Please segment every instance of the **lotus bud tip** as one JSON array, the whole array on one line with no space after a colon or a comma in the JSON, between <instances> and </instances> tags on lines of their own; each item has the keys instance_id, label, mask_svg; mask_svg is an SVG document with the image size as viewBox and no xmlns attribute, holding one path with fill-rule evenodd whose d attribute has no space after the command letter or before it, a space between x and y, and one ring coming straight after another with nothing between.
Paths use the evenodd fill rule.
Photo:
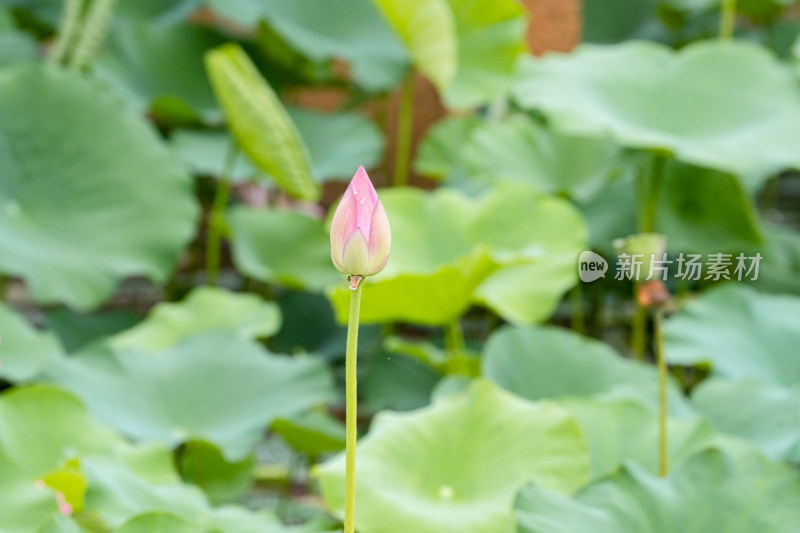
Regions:
<instances>
[{"instance_id":1,"label":"lotus bud tip","mask_svg":"<svg viewBox=\"0 0 800 533\"><path fill-rule=\"evenodd\" d=\"M351 285L354 277L358 279L379 273L385 266L388 261L389 251L391 243L391 232L388 218L370 178L362 165L358 169L346 190L336 210L332 221L330 237L332 262L340 272L351 277Z\"/></svg>"}]
</instances>

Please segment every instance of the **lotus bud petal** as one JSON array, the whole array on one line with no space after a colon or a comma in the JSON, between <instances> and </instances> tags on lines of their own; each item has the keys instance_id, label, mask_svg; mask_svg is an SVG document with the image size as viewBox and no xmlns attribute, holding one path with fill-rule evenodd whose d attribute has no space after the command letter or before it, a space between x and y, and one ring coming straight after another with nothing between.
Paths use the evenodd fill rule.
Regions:
<instances>
[{"instance_id":1,"label":"lotus bud petal","mask_svg":"<svg viewBox=\"0 0 800 533\"><path fill-rule=\"evenodd\" d=\"M345 192L332 220L331 233L331 255L333 263L339 271L350 276L364 277L377 274L384 268L388 260L391 241L391 233L388 218L375 189L362 165L356 173Z\"/></svg>"}]
</instances>

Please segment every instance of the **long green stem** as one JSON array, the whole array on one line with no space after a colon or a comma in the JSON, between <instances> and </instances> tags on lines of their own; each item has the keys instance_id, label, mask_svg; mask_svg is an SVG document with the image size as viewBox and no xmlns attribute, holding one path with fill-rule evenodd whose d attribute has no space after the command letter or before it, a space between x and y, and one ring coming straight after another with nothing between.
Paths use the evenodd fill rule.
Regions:
<instances>
[{"instance_id":1,"label":"long green stem","mask_svg":"<svg viewBox=\"0 0 800 533\"><path fill-rule=\"evenodd\" d=\"M651 233L655 231L655 226L657 210L664 177L665 158L657 154L653 154L647 182L645 185L645 192L642 210L640 231L643 233Z\"/></svg>"},{"instance_id":2,"label":"long green stem","mask_svg":"<svg viewBox=\"0 0 800 533\"><path fill-rule=\"evenodd\" d=\"M64 4L57 35L56 40L51 52L50 59L56 63L65 63L68 56L80 32L80 26L82 14L84 7L84 0L66 0Z\"/></svg>"},{"instance_id":3,"label":"long green stem","mask_svg":"<svg viewBox=\"0 0 800 533\"><path fill-rule=\"evenodd\" d=\"M665 157L659 154L653 154L650 167L640 175L643 177L639 181L638 199L639 203L639 233L653 233L655 229L658 204L664 179ZM634 280L634 300L636 304L632 326L631 346L634 356L640 360L644 359L646 344L647 312L638 301L638 292L641 284Z\"/></svg>"},{"instance_id":4,"label":"long green stem","mask_svg":"<svg viewBox=\"0 0 800 533\"><path fill-rule=\"evenodd\" d=\"M584 334L586 330L586 315L584 307L583 288L580 281L570 292L570 305L572 313L572 322L571 320L572 329L577 333Z\"/></svg>"},{"instance_id":5,"label":"long green stem","mask_svg":"<svg viewBox=\"0 0 800 533\"><path fill-rule=\"evenodd\" d=\"M468 376L469 370L466 360L466 351L463 331L459 319L455 319L446 327L445 338L448 355L448 374L453 374L462 373Z\"/></svg>"},{"instance_id":6,"label":"long green stem","mask_svg":"<svg viewBox=\"0 0 800 533\"><path fill-rule=\"evenodd\" d=\"M356 457L357 433L357 348L361 295L363 280L357 280L357 285L351 292L350 310L346 349L346 484L344 533L354 533L355 507Z\"/></svg>"},{"instance_id":7,"label":"long green stem","mask_svg":"<svg viewBox=\"0 0 800 533\"><path fill-rule=\"evenodd\" d=\"M638 302L638 298L635 298L636 304L632 323L631 342L632 353L635 359L642 361L645 359L646 346L647 334L646 336L647 324L647 310ZM637 294L640 286L640 282L634 282L634 293Z\"/></svg>"},{"instance_id":8,"label":"long green stem","mask_svg":"<svg viewBox=\"0 0 800 533\"><path fill-rule=\"evenodd\" d=\"M211 210L209 214L208 231L206 247L206 284L213 286L218 285L221 258L221 245L225 224L225 213L230 193L230 176L236 160L237 152L235 144L231 143L226 155L223 171L219 178Z\"/></svg>"},{"instance_id":9,"label":"long green stem","mask_svg":"<svg viewBox=\"0 0 800 533\"><path fill-rule=\"evenodd\" d=\"M722 7L720 27L719 37L723 40L731 39L734 35L737 9L736 4L736 0L722 0Z\"/></svg>"},{"instance_id":10,"label":"long green stem","mask_svg":"<svg viewBox=\"0 0 800 533\"><path fill-rule=\"evenodd\" d=\"M394 186L403 186L408 185L410 159L411 155L413 128L413 108L415 85L415 77L414 72L411 72L402 84L398 109L395 151Z\"/></svg>"},{"instance_id":11,"label":"long green stem","mask_svg":"<svg viewBox=\"0 0 800 533\"><path fill-rule=\"evenodd\" d=\"M94 0L84 18L79 39L75 44L74 51L70 58L69 65L73 70L85 70L99 53L106 39L110 25L116 0Z\"/></svg>"},{"instance_id":12,"label":"long green stem","mask_svg":"<svg viewBox=\"0 0 800 533\"><path fill-rule=\"evenodd\" d=\"M663 311L659 309L655 311L654 322L655 349L659 376L659 475L666 478L668 471L668 451L667 428L667 400L668 370L664 352L664 347L662 327Z\"/></svg>"}]
</instances>

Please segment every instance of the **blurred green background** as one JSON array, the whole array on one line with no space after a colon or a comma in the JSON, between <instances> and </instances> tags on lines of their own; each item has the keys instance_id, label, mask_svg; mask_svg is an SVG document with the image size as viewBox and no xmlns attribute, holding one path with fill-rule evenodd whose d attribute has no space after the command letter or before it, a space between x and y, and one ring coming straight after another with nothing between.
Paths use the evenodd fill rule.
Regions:
<instances>
[{"instance_id":1,"label":"blurred green background","mask_svg":"<svg viewBox=\"0 0 800 533\"><path fill-rule=\"evenodd\" d=\"M368 170L392 224L392 248L386 271L366 281L361 314L357 532L365 533L797 533L800 525L800 4L789 0L20 0L0 2L0 533L317 533L341 531L344 488L344 355L349 289L330 261L329 220L347 183L361 164ZM619 256L664 252L670 267L661 283L632 279L619 270ZM610 263L604 278L580 282L578 255L590 249ZM688 280L681 269L690 254L704 260L703 271ZM737 258L759 258L757 271L737 272ZM715 273L707 265L717 253L728 262Z\"/></svg>"}]
</instances>

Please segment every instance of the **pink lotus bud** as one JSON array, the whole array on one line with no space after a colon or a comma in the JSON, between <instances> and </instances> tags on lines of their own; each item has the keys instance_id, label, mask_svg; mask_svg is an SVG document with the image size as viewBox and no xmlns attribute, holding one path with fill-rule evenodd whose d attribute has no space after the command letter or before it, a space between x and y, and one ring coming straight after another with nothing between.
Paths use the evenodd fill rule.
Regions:
<instances>
[{"instance_id":1,"label":"pink lotus bud","mask_svg":"<svg viewBox=\"0 0 800 533\"><path fill-rule=\"evenodd\" d=\"M350 183L333 217L331 229L331 257L336 268L344 274L360 277L378 274L387 264L391 240L391 233L388 218L375 189L362 165Z\"/></svg>"},{"instance_id":2,"label":"pink lotus bud","mask_svg":"<svg viewBox=\"0 0 800 533\"><path fill-rule=\"evenodd\" d=\"M67 501L63 493L56 491L55 493L55 497L58 507L60 513L65 516L72 516L74 509L72 505Z\"/></svg>"}]
</instances>

